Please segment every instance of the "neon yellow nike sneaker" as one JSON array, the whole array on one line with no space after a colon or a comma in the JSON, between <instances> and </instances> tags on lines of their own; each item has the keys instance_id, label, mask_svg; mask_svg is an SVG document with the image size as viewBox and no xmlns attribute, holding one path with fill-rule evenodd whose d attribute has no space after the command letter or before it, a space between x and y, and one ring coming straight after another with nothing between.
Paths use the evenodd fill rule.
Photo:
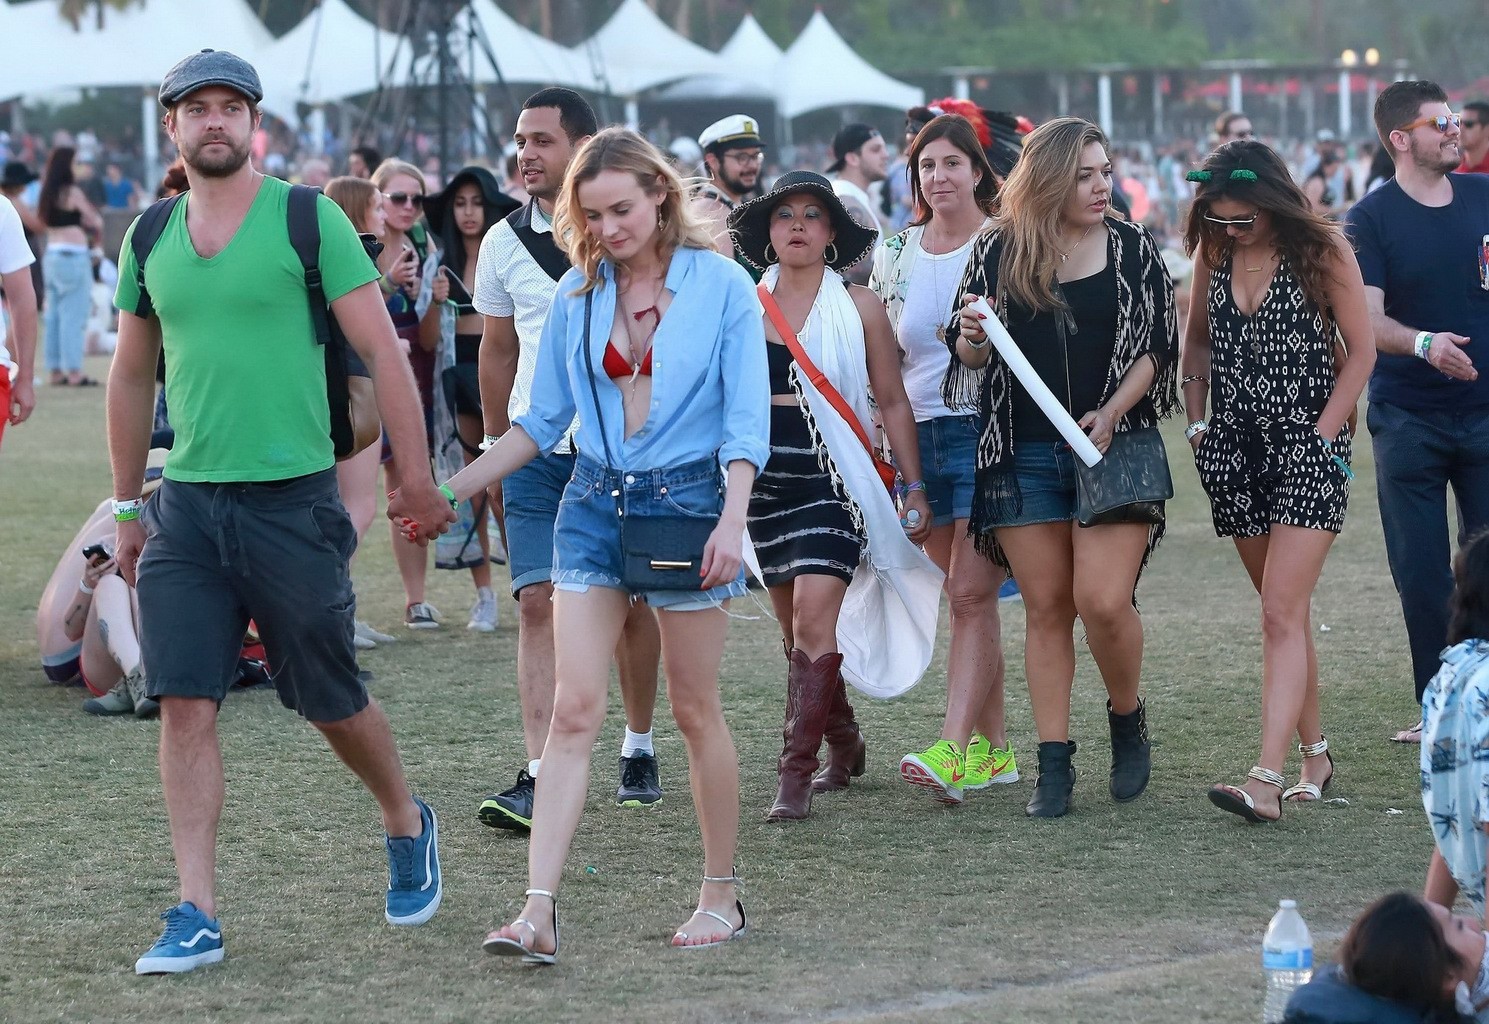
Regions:
<instances>
[{"instance_id":1,"label":"neon yellow nike sneaker","mask_svg":"<svg viewBox=\"0 0 1489 1024\"><path fill-rule=\"evenodd\" d=\"M1020 778L1011 742L1006 749L994 748L986 737L975 732L970 739L965 758L965 775L962 785L965 790L979 790L993 785L1015 783Z\"/></svg>"},{"instance_id":2,"label":"neon yellow nike sneaker","mask_svg":"<svg viewBox=\"0 0 1489 1024\"><path fill-rule=\"evenodd\" d=\"M934 799L945 804L959 804L963 802L963 786L964 764L962 752L953 741L939 740L923 752L908 754L901 760L900 771L902 779L911 785L930 790Z\"/></svg>"}]
</instances>

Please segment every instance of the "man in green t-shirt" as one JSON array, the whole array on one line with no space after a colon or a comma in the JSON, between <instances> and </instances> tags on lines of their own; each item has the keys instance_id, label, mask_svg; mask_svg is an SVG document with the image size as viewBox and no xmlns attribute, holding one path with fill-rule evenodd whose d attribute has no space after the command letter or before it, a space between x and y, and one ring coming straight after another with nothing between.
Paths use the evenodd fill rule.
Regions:
<instances>
[{"instance_id":1,"label":"man in green t-shirt","mask_svg":"<svg viewBox=\"0 0 1489 1024\"><path fill-rule=\"evenodd\" d=\"M108 387L108 433L115 488L116 558L127 581L137 584L147 693L161 705L160 767L180 883L181 903L166 912L163 936L136 963L137 974L180 973L224 958L222 931L215 917L215 846L225 787L215 719L250 618L265 644L281 700L317 727L373 794L382 810L390 872L384 917L394 925L420 925L435 913L441 898L436 816L409 791L388 722L358 677L353 644L354 601L347 567L356 536L337 493L323 353L316 341L302 266L288 238L288 184L259 174L248 159L262 91L255 69L231 53L204 50L177 63L159 88L165 127L183 157L191 190L174 209L144 268L154 314L137 317L138 267L126 237L116 298L121 325ZM347 340L371 371L380 415L394 452L413 465L426 450L420 402L377 288L378 273L340 208L321 196L317 201L323 291ZM138 500L149 441L157 359L164 348L175 441L160 489L142 514ZM409 518L423 543L445 531L454 514L430 477L418 477L390 501L389 515Z\"/></svg>"}]
</instances>

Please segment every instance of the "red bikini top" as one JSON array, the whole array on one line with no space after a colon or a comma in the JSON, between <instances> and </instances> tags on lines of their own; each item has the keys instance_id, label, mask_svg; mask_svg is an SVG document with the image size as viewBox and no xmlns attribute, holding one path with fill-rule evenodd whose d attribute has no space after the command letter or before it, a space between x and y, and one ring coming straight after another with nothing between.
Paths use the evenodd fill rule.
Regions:
<instances>
[{"instance_id":1,"label":"red bikini top","mask_svg":"<svg viewBox=\"0 0 1489 1024\"><path fill-rule=\"evenodd\" d=\"M635 373L650 377L652 373L652 349L649 348L638 370L618 349L611 341L606 347L602 362L602 367L610 379L629 378Z\"/></svg>"}]
</instances>

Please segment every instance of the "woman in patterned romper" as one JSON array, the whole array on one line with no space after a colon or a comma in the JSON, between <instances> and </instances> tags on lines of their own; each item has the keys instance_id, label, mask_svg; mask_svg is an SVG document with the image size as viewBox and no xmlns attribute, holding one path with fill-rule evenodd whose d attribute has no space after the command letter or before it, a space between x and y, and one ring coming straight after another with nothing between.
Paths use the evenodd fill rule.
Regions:
<instances>
[{"instance_id":1,"label":"woman in patterned romper","mask_svg":"<svg viewBox=\"0 0 1489 1024\"><path fill-rule=\"evenodd\" d=\"M1259 142L1241 139L1217 149L1190 179L1200 184L1186 226L1185 247L1195 258L1191 308L1181 361L1183 395L1200 479L1209 496L1216 535L1232 537L1251 582L1261 596L1263 632L1262 753L1243 786L1217 785L1208 794L1214 805L1254 822L1280 819L1283 800L1318 800L1334 774L1320 720L1317 661L1311 637L1310 601L1330 546L1342 526L1350 482L1351 424L1355 406L1374 365L1375 351L1360 272L1353 253L1337 228L1315 213L1275 152ZM1284 793L1282 771L1294 732L1303 758L1302 780ZM1205 416L1207 397L1213 392L1209 420Z\"/></svg>"}]
</instances>

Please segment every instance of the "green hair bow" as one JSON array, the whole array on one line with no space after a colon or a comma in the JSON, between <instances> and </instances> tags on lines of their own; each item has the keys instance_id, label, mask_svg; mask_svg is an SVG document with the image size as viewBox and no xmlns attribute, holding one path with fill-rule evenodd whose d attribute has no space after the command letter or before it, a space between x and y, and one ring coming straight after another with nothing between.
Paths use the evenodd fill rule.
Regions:
<instances>
[{"instance_id":1,"label":"green hair bow","mask_svg":"<svg viewBox=\"0 0 1489 1024\"><path fill-rule=\"evenodd\" d=\"M1259 180L1257 175L1253 170L1238 168L1231 171L1229 175L1229 180L1255 182ZM1199 183L1209 183L1213 178L1213 173L1207 170L1190 170L1184 175L1187 181Z\"/></svg>"}]
</instances>

